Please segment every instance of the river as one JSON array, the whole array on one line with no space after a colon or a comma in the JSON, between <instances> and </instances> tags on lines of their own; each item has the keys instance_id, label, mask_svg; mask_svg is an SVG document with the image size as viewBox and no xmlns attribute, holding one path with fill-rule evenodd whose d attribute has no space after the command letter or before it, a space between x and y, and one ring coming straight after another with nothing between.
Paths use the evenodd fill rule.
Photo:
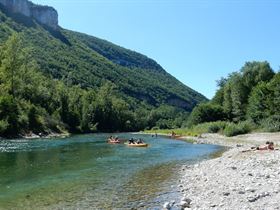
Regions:
<instances>
[{"instance_id":1,"label":"river","mask_svg":"<svg viewBox=\"0 0 280 210\"><path fill-rule=\"evenodd\" d=\"M118 134L120 138L127 139L131 137L142 138L150 145L146 148L130 148L123 144L117 145L106 144L106 140L110 134L75 135L65 138L41 139L28 140L24 139L10 140L0 140L0 209L6 209L161 209L164 201L176 200L180 198L180 193L177 185L180 178L180 167L184 164L189 164L209 158L215 153L221 151L221 147L213 145L206 145L192 144L159 136L155 139L149 135L134 135L128 134Z\"/></svg>"}]
</instances>

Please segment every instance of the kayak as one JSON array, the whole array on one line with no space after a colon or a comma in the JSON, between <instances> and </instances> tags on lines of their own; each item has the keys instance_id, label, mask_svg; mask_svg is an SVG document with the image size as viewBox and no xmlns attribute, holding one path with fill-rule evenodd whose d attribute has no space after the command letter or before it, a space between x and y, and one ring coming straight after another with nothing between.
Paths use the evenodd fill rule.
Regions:
<instances>
[{"instance_id":1,"label":"kayak","mask_svg":"<svg viewBox=\"0 0 280 210\"><path fill-rule=\"evenodd\" d=\"M149 145L146 143L136 144L138 143L133 144L125 143L127 146L132 147L146 147Z\"/></svg>"},{"instance_id":2,"label":"kayak","mask_svg":"<svg viewBox=\"0 0 280 210\"><path fill-rule=\"evenodd\" d=\"M121 142L118 140L108 140L108 143L111 144L119 144Z\"/></svg>"}]
</instances>

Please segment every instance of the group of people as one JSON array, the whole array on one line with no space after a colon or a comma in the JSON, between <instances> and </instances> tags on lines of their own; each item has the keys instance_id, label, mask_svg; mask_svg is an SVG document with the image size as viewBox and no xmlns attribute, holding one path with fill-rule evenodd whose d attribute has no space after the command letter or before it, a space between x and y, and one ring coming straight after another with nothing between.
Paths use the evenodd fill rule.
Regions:
<instances>
[{"instance_id":1,"label":"group of people","mask_svg":"<svg viewBox=\"0 0 280 210\"><path fill-rule=\"evenodd\" d=\"M120 141L118 137L116 136L117 137L110 136L108 139L109 142L115 143L119 143Z\"/></svg>"},{"instance_id":2,"label":"group of people","mask_svg":"<svg viewBox=\"0 0 280 210\"><path fill-rule=\"evenodd\" d=\"M137 139L130 138L128 143L131 144L143 144L143 142L144 144L143 139L140 138L136 140Z\"/></svg>"}]
</instances>

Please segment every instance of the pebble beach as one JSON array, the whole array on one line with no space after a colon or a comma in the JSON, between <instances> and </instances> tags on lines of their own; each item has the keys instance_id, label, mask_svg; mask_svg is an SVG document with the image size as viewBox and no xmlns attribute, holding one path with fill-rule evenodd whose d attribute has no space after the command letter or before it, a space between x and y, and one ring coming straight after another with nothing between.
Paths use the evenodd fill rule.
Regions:
<instances>
[{"instance_id":1,"label":"pebble beach","mask_svg":"<svg viewBox=\"0 0 280 210\"><path fill-rule=\"evenodd\" d=\"M219 157L214 159L207 160L191 166L186 165L181 168L182 177L178 182L182 196L180 203L167 202L162 206L166 209L224 209L232 210L237 209L241 210L245 209L252 210L267 210L280 209L280 151L278 150L280 142L280 133L257 133L255 134L248 134L235 137L226 137L215 134L206 134L194 139L194 143L205 143L222 145L228 147L228 150ZM276 150L266 150L262 151L256 150L251 150L251 148L260 145L265 144L266 141L274 141ZM181 137L187 139L190 137Z\"/></svg>"}]
</instances>

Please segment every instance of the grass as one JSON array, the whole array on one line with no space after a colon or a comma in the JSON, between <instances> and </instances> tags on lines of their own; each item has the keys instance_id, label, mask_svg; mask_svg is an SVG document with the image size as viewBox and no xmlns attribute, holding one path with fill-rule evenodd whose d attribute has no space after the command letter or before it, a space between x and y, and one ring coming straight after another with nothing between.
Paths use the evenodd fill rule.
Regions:
<instances>
[{"instance_id":1,"label":"grass","mask_svg":"<svg viewBox=\"0 0 280 210\"><path fill-rule=\"evenodd\" d=\"M235 136L241 134L245 134L250 132L254 129L254 125L253 125L249 122L245 121L237 124L229 122L222 121L218 121L216 122L211 122L199 124L190 128L169 129L159 129L145 130L144 133L148 133L153 134L158 133L162 134L171 135L172 131L176 133L176 135L197 137L204 133L219 133L229 137L231 136Z\"/></svg>"}]
</instances>

